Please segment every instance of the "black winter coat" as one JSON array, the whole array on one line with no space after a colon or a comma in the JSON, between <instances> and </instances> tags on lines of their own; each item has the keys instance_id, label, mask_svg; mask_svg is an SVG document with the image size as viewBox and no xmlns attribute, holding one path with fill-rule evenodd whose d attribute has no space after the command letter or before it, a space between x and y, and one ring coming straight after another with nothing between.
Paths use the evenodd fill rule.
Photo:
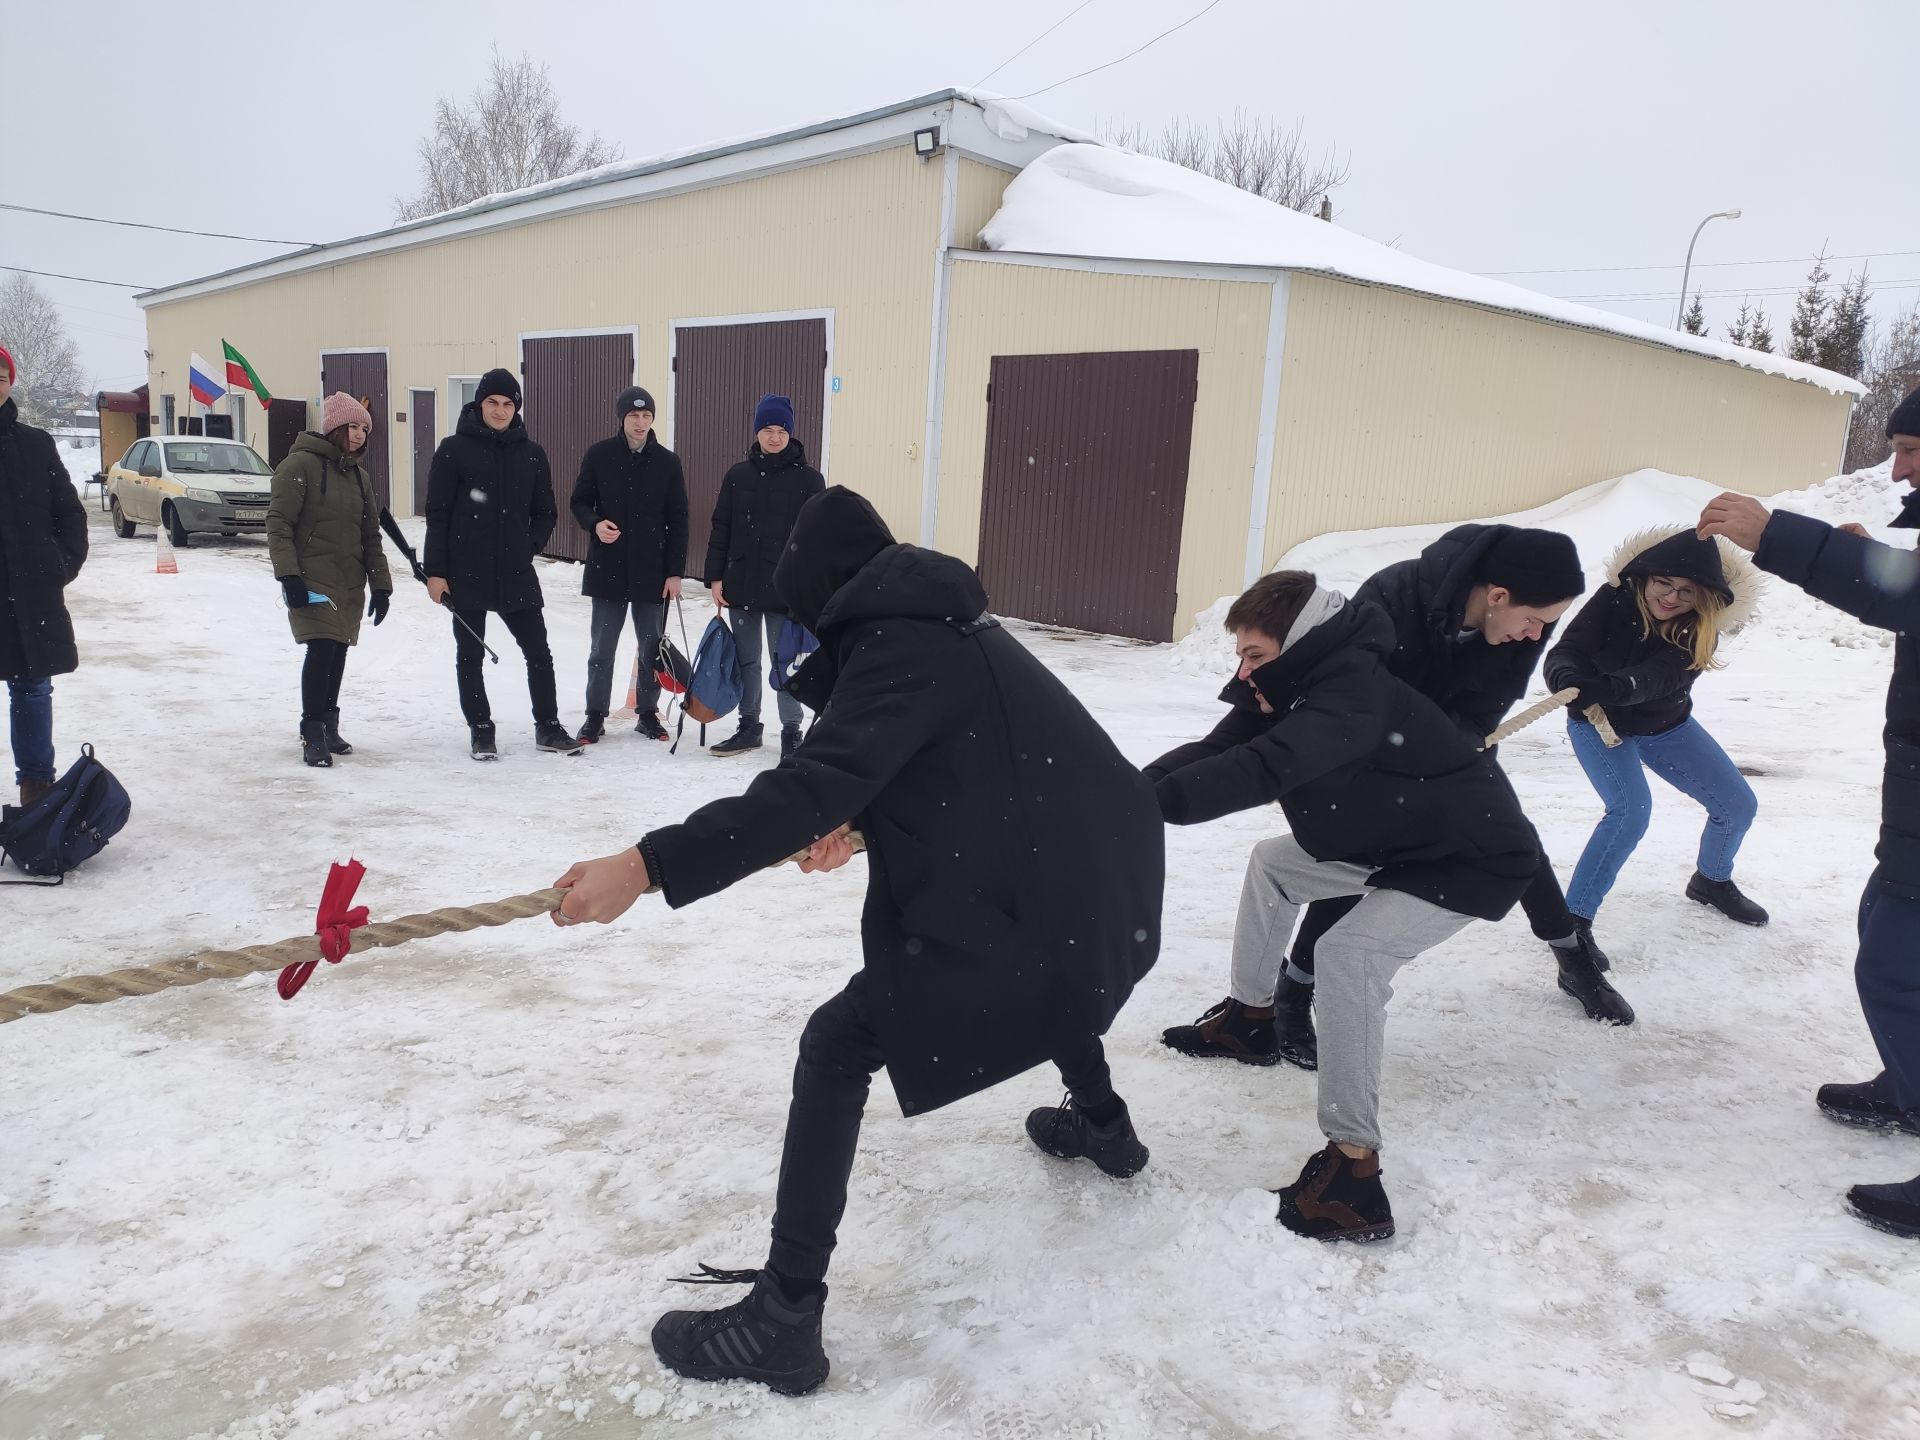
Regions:
<instances>
[{"instance_id":1,"label":"black winter coat","mask_svg":"<svg viewBox=\"0 0 1920 1440\"><path fill-rule=\"evenodd\" d=\"M464 406L455 431L436 448L429 473L424 567L429 576L446 579L452 604L459 609L510 613L542 606L543 597L533 563L553 533L557 515L547 455L529 436L519 414L503 432L487 428L476 401Z\"/></svg>"},{"instance_id":2,"label":"black winter coat","mask_svg":"<svg viewBox=\"0 0 1920 1440\"><path fill-rule=\"evenodd\" d=\"M779 582L790 611L823 642L790 683L819 717L791 762L762 772L742 796L712 803L642 841L675 908L719 891L850 821L865 835L869 880L862 925L866 975L885 1062L904 1113L933 1110L1051 1059L1073 1042L1104 1032L1159 953L1165 834L1151 789L1069 690L985 611L987 598L971 568L943 554L896 543L862 498L836 486L803 510Z\"/></svg>"},{"instance_id":3,"label":"black winter coat","mask_svg":"<svg viewBox=\"0 0 1920 1440\"><path fill-rule=\"evenodd\" d=\"M1751 613L1758 583L1750 566L1731 549L1699 541L1690 528L1635 535L1622 544L1609 565L1609 583L1586 602L1547 657L1544 674L1551 690L1577 686L1582 693L1570 710L1575 723L1586 723L1582 712L1590 703L1599 703L1619 736L1659 736L1685 722L1691 715L1691 689L1700 672L1691 669L1692 653L1647 627L1640 613L1634 581L1654 575L1676 575L1717 591L1730 603L1719 618L1723 635L1739 627Z\"/></svg>"},{"instance_id":4,"label":"black winter coat","mask_svg":"<svg viewBox=\"0 0 1920 1440\"><path fill-rule=\"evenodd\" d=\"M745 459L732 467L725 476L713 512L703 579L723 581L727 604L746 609L785 613L784 604L773 582L774 571L802 506L826 487L821 473L808 464L801 442L793 438L777 456L765 456L756 440Z\"/></svg>"},{"instance_id":5,"label":"black winter coat","mask_svg":"<svg viewBox=\"0 0 1920 1440\"><path fill-rule=\"evenodd\" d=\"M634 451L623 433L595 443L585 452L570 504L571 513L589 537L582 593L592 598L631 601L660 601L666 578L684 576L688 538L688 502L682 468L677 456L649 432L642 449ZM600 520L610 520L619 528L620 538L612 544L603 543L593 531Z\"/></svg>"},{"instance_id":6,"label":"black winter coat","mask_svg":"<svg viewBox=\"0 0 1920 1440\"><path fill-rule=\"evenodd\" d=\"M1376 607L1347 605L1254 674L1250 683L1234 679L1221 694L1233 708L1209 736L1163 755L1146 769L1168 823L1195 824L1278 800L1299 845L1317 860L1350 862L1375 868L1369 885L1409 893L1452 912L1495 921L1506 914L1530 883L1539 863L1538 840L1503 772L1428 699L1389 673L1384 660L1394 646L1392 627ZM1255 688L1276 713L1260 712Z\"/></svg>"},{"instance_id":7,"label":"black winter coat","mask_svg":"<svg viewBox=\"0 0 1920 1440\"><path fill-rule=\"evenodd\" d=\"M0 409L0 680L35 679L73 672L79 664L72 622L64 603L63 589L79 574L89 549L86 514L50 435L18 421L15 402L10 398Z\"/></svg>"},{"instance_id":8,"label":"black winter coat","mask_svg":"<svg viewBox=\"0 0 1920 1440\"><path fill-rule=\"evenodd\" d=\"M1868 624L1895 632L1894 667L1886 704L1885 759L1877 879L1886 890L1909 899L1920 899L1920 555L1842 532L1816 519L1777 510L1768 522L1754 558L1758 565ZM1896 526L1920 529L1920 490L1908 497Z\"/></svg>"},{"instance_id":9,"label":"black winter coat","mask_svg":"<svg viewBox=\"0 0 1920 1440\"><path fill-rule=\"evenodd\" d=\"M1547 626L1540 640L1490 644L1478 633L1459 640L1477 573L1487 550L1514 526L1469 524L1453 528L1413 558L1383 568L1357 588L1353 600L1378 605L1393 623L1397 644L1385 662L1389 671L1437 703L1455 723L1476 740L1482 740L1500 724L1514 703L1524 695L1553 627Z\"/></svg>"}]
</instances>

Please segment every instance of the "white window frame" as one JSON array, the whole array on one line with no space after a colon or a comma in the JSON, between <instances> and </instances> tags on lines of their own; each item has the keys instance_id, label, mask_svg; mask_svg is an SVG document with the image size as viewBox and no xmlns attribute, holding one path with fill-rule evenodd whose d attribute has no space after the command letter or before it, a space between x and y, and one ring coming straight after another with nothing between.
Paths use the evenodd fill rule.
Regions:
<instances>
[{"instance_id":1,"label":"white window frame","mask_svg":"<svg viewBox=\"0 0 1920 1440\"><path fill-rule=\"evenodd\" d=\"M471 375L450 375L446 377L445 396L448 406L449 422L449 434L453 433L452 428L457 423L467 401L463 396L463 386L469 382L476 387L483 376L476 374Z\"/></svg>"},{"instance_id":2,"label":"white window frame","mask_svg":"<svg viewBox=\"0 0 1920 1440\"><path fill-rule=\"evenodd\" d=\"M811 309L669 319L667 334L667 445L673 446L677 383L677 333L680 328L760 324L784 321L819 319L824 321L826 352L824 371L822 428L817 456L809 456L815 469L827 474L830 454L833 398L832 380L835 376L835 312L833 308Z\"/></svg>"}]
</instances>

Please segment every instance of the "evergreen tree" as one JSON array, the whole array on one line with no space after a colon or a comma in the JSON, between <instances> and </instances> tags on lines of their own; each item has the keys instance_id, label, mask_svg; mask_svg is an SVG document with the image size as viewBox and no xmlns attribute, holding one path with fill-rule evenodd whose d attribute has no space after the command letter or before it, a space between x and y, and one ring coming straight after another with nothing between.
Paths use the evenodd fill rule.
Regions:
<instances>
[{"instance_id":1,"label":"evergreen tree","mask_svg":"<svg viewBox=\"0 0 1920 1440\"><path fill-rule=\"evenodd\" d=\"M1696 291L1693 301L1683 317L1683 327L1686 333L1698 336L1705 336L1708 332L1700 291Z\"/></svg>"},{"instance_id":2,"label":"evergreen tree","mask_svg":"<svg viewBox=\"0 0 1920 1440\"><path fill-rule=\"evenodd\" d=\"M1816 347L1816 364L1858 380L1864 371L1871 323L1869 308L1867 271L1863 270L1851 276L1832 301Z\"/></svg>"},{"instance_id":3,"label":"evergreen tree","mask_svg":"<svg viewBox=\"0 0 1920 1440\"><path fill-rule=\"evenodd\" d=\"M1726 337L1731 344L1744 347L1749 345L1748 333L1751 322L1751 304L1744 298L1735 321L1727 328Z\"/></svg>"},{"instance_id":4,"label":"evergreen tree","mask_svg":"<svg viewBox=\"0 0 1920 1440\"><path fill-rule=\"evenodd\" d=\"M1831 277L1823 254L1817 257L1808 275L1807 284L1799 294L1790 326L1789 357L1797 361L1817 364L1822 334L1825 329L1830 302L1825 289Z\"/></svg>"},{"instance_id":5,"label":"evergreen tree","mask_svg":"<svg viewBox=\"0 0 1920 1440\"><path fill-rule=\"evenodd\" d=\"M1756 305L1754 312L1748 326L1746 344L1749 349L1764 353L1771 353L1774 349L1774 340L1770 319L1763 306Z\"/></svg>"}]
</instances>

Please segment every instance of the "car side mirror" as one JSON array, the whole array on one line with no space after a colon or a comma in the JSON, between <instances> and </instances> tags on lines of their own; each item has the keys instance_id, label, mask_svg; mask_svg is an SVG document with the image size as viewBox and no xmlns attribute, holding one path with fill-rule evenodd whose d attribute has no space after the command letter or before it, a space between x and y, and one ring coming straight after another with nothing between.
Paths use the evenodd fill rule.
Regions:
<instances>
[{"instance_id":1,"label":"car side mirror","mask_svg":"<svg viewBox=\"0 0 1920 1440\"><path fill-rule=\"evenodd\" d=\"M151 478L156 479L161 478L161 471L157 467L147 466L143 466L139 471L141 478Z\"/></svg>"}]
</instances>

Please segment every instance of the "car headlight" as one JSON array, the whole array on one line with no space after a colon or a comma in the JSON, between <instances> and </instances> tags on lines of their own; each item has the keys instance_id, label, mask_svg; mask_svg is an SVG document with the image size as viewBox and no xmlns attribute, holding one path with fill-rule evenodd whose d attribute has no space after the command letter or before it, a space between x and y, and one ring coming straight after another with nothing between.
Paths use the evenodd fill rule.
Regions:
<instances>
[{"instance_id":1,"label":"car headlight","mask_svg":"<svg viewBox=\"0 0 1920 1440\"><path fill-rule=\"evenodd\" d=\"M201 489L190 488L185 491L187 498L197 501L216 504L221 503L221 498L217 492Z\"/></svg>"}]
</instances>

